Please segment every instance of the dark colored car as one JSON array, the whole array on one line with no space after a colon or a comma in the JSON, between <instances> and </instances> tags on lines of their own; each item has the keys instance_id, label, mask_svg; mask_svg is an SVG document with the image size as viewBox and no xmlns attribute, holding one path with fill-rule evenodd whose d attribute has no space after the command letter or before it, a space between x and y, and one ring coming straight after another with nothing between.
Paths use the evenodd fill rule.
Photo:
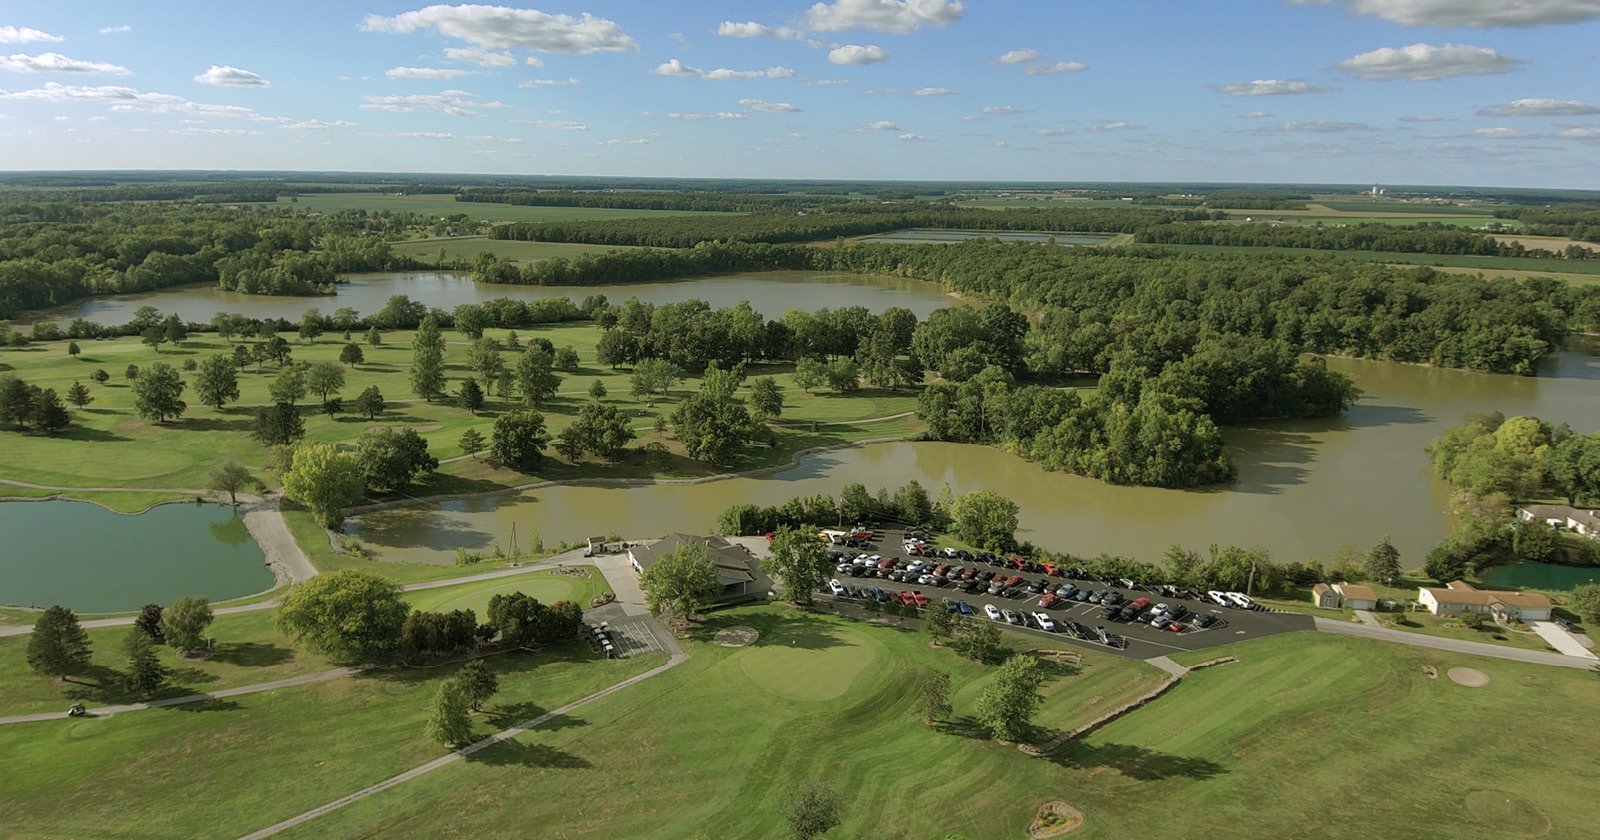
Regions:
<instances>
[{"instance_id":1,"label":"dark colored car","mask_svg":"<svg viewBox=\"0 0 1600 840\"><path fill-rule=\"evenodd\" d=\"M1036 579L1027 585L1027 590L1033 594L1041 594L1045 591L1046 584L1043 579Z\"/></svg>"},{"instance_id":2,"label":"dark colored car","mask_svg":"<svg viewBox=\"0 0 1600 840\"><path fill-rule=\"evenodd\" d=\"M1123 595L1119 592L1115 591L1111 591L1102 599L1102 603L1110 605L1115 605L1122 604L1125 600Z\"/></svg>"},{"instance_id":3,"label":"dark colored car","mask_svg":"<svg viewBox=\"0 0 1600 840\"><path fill-rule=\"evenodd\" d=\"M1190 612L1183 604L1173 604L1169 609L1166 615L1174 621L1180 620Z\"/></svg>"},{"instance_id":4,"label":"dark colored car","mask_svg":"<svg viewBox=\"0 0 1600 840\"><path fill-rule=\"evenodd\" d=\"M1203 629L1208 628L1216 624L1220 620L1215 616L1208 614L1200 613L1202 614L1195 614L1193 618L1193 624Z\"/></svg>"},{"instance_id":5,"label":"dark colored car","mask_svg":"<svg viewBox=\"0 0 1600 840\"><path fill-rule=\"evenodd\" d=\"M978 580L987 583L996 577L996 573L992 570L981 570L976 576Z\"/></svg>"}]
</instances>

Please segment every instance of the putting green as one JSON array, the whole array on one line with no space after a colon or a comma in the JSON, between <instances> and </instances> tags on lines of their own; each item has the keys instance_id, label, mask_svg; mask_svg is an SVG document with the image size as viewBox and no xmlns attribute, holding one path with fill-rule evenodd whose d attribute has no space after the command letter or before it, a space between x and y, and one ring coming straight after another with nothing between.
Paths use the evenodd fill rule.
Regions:
<instances>
[{"instance_id":1,"label":"putting green","mask_svg":"<svg viewBox=\"0 0 1600 840\"><path fill-rule=\"evenodd\" d=\"M415 609L438 612L447 612L460 609L472 609L481 621L486 618L489 600L495 595L520 592L533 597L545 604L552 604L560 600L579 601L581 606L588 607L581 599L586 581L582 579L542 575L534 576L530 575L501 581L485 581L481 587L465 591L452 587L447 591L436 593L425 590L414 593L408 598Z\"/></svg>"},{"instance_id":2,"label":"putting green","mask_svg":"<svg viewBox=\"0 0 1600 840\"><path fill-rule=\"evenodd\" d=\"M774 638L763 636L755 645L741 650L737 655L745 674L762 688L787 699L805 702L817 702L835 699L846 692L859 674L878 658L878 650L852 633L840 632L827 638L782 635Z\"/></svg>"}]
</instances>

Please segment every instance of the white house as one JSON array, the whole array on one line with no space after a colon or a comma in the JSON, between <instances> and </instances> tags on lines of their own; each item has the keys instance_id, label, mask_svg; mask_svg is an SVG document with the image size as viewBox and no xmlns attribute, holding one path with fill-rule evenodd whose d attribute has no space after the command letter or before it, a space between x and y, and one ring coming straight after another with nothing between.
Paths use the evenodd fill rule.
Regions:
<instances>
[{"instance_id":1,"label":"white house","mask_svg":"<svg viewBox=\"0 0 1600 840\"><path fill-rule=\"evenodd\" d=\"M1470 584L1460 580L1451 582L1444 588L1421 587L1417 600L1435 615L1456 615L1472 612L1490 615L1498 624L1513 620L1530 621L1550 620L1553 604L1545 596L1535 593L1477 589Z\"/></svg>"},{"instance_id":2,"label":"white house","mask_svg":"<svg viewBox=\"0 0 1600 840\"><path fill-rule=\"evenodd\" d=\"M1541 520L1556 528L1568 530L1594 540L1600 540L1600 512L1563 505L1541 505L1520 506L1517 511L1517 516L1524 521Z\"/></svg>"}]
</instances>

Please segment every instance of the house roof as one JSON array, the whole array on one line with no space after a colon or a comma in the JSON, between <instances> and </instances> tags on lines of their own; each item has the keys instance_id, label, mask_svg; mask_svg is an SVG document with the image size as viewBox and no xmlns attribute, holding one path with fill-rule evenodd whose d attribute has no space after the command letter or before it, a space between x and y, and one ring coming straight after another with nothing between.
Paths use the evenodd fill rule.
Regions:
<instances>
[{"instance_id":1,"label":"house roof","mask_svg":"<svg viewBox=\"0 0 1600 840\"><path fill-rule=\"evenodd\" d=\"M1333 588L1346 598L1356 600L1364 600L1376 602L1378 600L1376 592L1369 586L1345 583L1335 584Z\"/></svg>"},{"instance_id":2,"label":"house roof","mask_svg":"<svg viewBox=\"0 0 1600 840\"><path fill-rule=\"evenodd\" d=\"M1474 589L1463 590L1459 589L1424 587L1423 589L1430 594L1437 603L1448 604L1487 606L1492 600L1489 593L1478 591Z\"/></svg>"},{"instance_id":3,"label":"house roof","mask_svg":"<svg viewBox=\"0 0 1600 840\"><path fill-rule=\"evenodd\" d=\"M1589 529L1600 530L1600 512L1591 509L1577 508L1566 505L1535 504L1520 507L1518 512L1525 512L1529 517L1539 519L1558 519L1574 521L1580 523Z\"/></svg>"},{"instance_id":4,"label":"house roof","mask_svg":"<svg viewBox=\"0 0 1600 840\"><path fill-rule=\"evenodd\" d=\"M1553 606L1551 601L1544 595L1536 593L1506 591L1493 593L1495 601L1510 606L1521 608L1549 608Z\"/></svg>"},{"instance_id":5,"label":"house roof","mask_svg":"<svg viewBox=\"0 0 1600 840\"><path fill-rule=\"evenodd\" d=\"M749 567L749 554L745 549L729 542L719 535L699 536L678 533L674 533L647 546L637 546L629 550L630 556L641 570L648 569L661 559L685 545L700 544L706 548L708 558L717 568L719 576L735 580L754 582L755 578Z\"/></svg>"},{"instance_id":6,"label":"house roof","mask_svg":"<svg viewBox=\"0 0 1600 840\"><path fill-rule=\"evenodd\" d=\"M1333 590L1328 584L1319 582L1313 586L1311 590L1313 594L1321 595Z\"/></svg>"},{"instance_id":7,"label":"house roof","mask_svg":"<svg viewBox=\"0 0 1600 840\"><path fill-rule=\"evenodd\" d=\"M1553 606L1548 598L1538 593L1490 590L1478 590L1467 584L1465 589L1453 588L1446 589L1434 588L1424 588L1438 603L1445 604L1488 606L1499 604L1505 606L1521 608L1548 608Z\"/></svg>"}]
</instances>

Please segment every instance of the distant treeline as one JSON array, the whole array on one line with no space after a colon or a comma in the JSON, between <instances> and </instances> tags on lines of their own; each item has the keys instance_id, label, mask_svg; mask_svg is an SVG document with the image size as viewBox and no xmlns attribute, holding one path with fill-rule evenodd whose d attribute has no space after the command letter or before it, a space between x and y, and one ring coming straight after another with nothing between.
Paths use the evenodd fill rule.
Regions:
<instances>
[{"instance_id":1,"label":"distant treeline","mask_svg":"<svg viewBox=\"0 0 1600 840\"><path fill-rule=\"evenodd\" d=\"M1536 235L1559 236L1590 242L1600 242L1600 204L1563 204L1549 207L1530 207L1496 210L1495 217L1515 219L1523 223L1525 232Z\"/></svg>"},{"instance_id":2,"label":"distant treeline","mask_svg":"<svg viewBox=\"0 0 1600 840\"><path fill-rule=\"evenodd\" d=\"M649 191L501 190L484 188L470 188L457 191L456 201L533 206L554 206L678 211L708 211L741 212L771 211L776 208L835 207L858 201L847 197L832 195L730 193L721 191L697 191L675 192Z\"/></svg>"},{"instance_id":3,"label":"distant treeline","mask_svg":"<svg viewBox=\"0 0 1600 840\"><path fill-rule=\"evenodd\" d=\"M1151 226L1140 231L1137 238L1140 243L1275 247L1508 257L1550 257L1576 259L1598 259L1600 252L1582 248L1569 248L1559 252L1527 247L1517 242L1503 243L1486 234L1439 223L1424 223L1402 226L1371 223L1338 226L1255 223L1217 223L1213 224L1167 224ZM1600 239L1600 221L1592 232Z\"/></svg>"},{"instance_id":4,"label":"distant treeline","mask_svg":"<svg viewBox=\"0 0 1600 840\"><path fill-rule=\"evenodd\" d=\"M1306 194L1268 190L1250 190L1223 189L1210 192L1205 201L1206 205L1215 208L1265 210L1293 210L1305 209L1306 203L1314 197Z\"/></svg>"}]
</instances>

